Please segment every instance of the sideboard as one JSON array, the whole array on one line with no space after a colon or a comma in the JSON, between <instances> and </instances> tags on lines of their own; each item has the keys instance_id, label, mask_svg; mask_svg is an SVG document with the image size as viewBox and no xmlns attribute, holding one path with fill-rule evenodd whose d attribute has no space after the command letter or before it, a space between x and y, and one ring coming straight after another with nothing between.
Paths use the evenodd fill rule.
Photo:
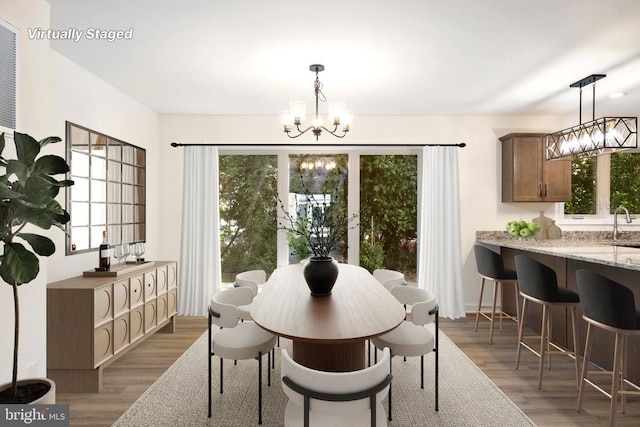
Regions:
<instances>
[{"instance_id":1,"label":"sideboard","mask_svg":"<svg viewBox=\"0 0 640 427\"><path fill-rule=\"evenodd\" d=\"M174 332L177 309L177 262L156 261L149 263L148 267L138 268L131 272L112 277L76 277L47 284L47 376L55 381L58 392L99 392L102 388L102 373L105 368L155 332Z\"/></svg>"}]
</instances>

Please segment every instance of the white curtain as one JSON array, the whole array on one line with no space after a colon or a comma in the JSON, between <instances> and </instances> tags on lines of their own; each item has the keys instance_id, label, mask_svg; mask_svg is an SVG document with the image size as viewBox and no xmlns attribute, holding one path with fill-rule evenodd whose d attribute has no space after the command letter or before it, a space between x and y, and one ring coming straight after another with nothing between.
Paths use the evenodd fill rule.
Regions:
<instances>
[{"instance_id":1,"label":"white curtain","mask_svg":"<svg viewBox=\"0 0 640 427\"><path fill-rule=\"evenodd\" d=\"M207 315L207 308L212 295L218 291L221 281L219 217L218 148L213 146L189 146L184 148L184 164L182 230L178 311L178 315L187 315L200 316Z\"/></svg>"},{"instance_id":2,"label":"white curtain","mask_svg":"<svg viewBox=\"0 0 640 427\"><path fill-rule=\"evenodd\" d=\"M420 208L420 226L418 242L419 287L427 290L435 295L439 305L439 315L453 319L465 316L461 262L460 225L459 182L457 147L433 146L423 148L422 189Z\"/></svg>"}]
</instances>

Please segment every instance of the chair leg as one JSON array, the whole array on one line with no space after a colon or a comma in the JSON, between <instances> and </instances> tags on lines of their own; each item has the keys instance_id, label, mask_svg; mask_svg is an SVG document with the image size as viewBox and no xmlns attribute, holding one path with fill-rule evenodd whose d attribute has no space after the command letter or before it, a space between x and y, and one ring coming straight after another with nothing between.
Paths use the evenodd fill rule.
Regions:
<instances>
[{"instance_id":1,"label":"chair leg","mask_svg":"<svg viewBox=\"0 0 640 427\"><path fill-rule=\"evenodd\" d=\"M548 333L548 328L549 324L548 319L548 306L543 304L542 324L541 328L540 349L540 356L538 378L538 389L541 389L542 383L542 379L544 363L545 351L547 346L547 342L546 338Z\"/></svg>"},{"instance_id":2,"label":"chair leg","mask_svg":"<svg viewBox=\"0 0 640 427\"><path fill-rule=\"evenodd\" d=\"M388 400L388 421L392 421L392 389L393 381L392 379L389 385ZM392 361L393 355L394 354L390 353L390 375L392 375Z\"/></svg>"},{"instance_id":3,"label":"chair leg","mask_svg":"<svg viewBox=\"0 0 640 427\"><path fill-rule=\"evenodd\" d=\"M435 346L434 350L435 354L435 411L437 412L439 409L438 403L439 389L439 325L438 314L436 311L435 322Z\"/></svg>"},{"instance_id":4,"label":"chair leg","mask_svg":"<svg viewBox=\"0 0 640 427\"><path fill-rule=\"evenodd\" d=\"M616 333L615 341L614 360L612 378L611 404L610 409L610 426L614 426L615 422L616 408L619 390L620 390L620 380L622 359L623 335Z\"/></svg>"},{"instance_id":5,"label":"chair leg","mask_svg":"<svg viewBox=\"0 0 640 427\"><path fill-rule=\"evenodd\" d=\"M271 385L271 370L270 368L272 360L271 357L271 351L270 351L267 353L268 357L267 369L268 377L268 387L272 386Z\"/></svg>"},{"instance_id":6,"label":"chair leg","mask_svg":"<svg viewBox=\"0 0 640 427\"><path fill-rule=\"evenodd\" d=\"M371 341L369 340L367 340L367 346L368 362L367 366L370 367L371 365Z\"/></svg>"},{"instance_id":7,"label":"chair leg","mask_svg":"<svg viewBox=\"0 0 640 427\"><path fill-rule=\"evenodd\" d=\"M585 379L587 375L591 352L593 340L593 334L592 327L591 323L588 323L585 344L584 356L581 375L580 378L578 399L576 408L577 412L581 411L582 404L584 392Z\"/></svg>"},{"instance_id":8,"label":"chair leg","mask_svg":"<svg viewBox=\"0 0 640 427\"><path fill-rule=\"evenodd\" d=\"M515 294L516 314L517 318L517 322L519 325L521 318L520 308L519 299L519 286L517 280L514 285Z\"/></svg>"},{"instance_id":9,"label":"chair leg","mask_svg":"<svg viewBox=\"0 0 640 427\"><path fill-rule=\"evenodd\" d=\"M491 346L493 340L494 324L494 320L496 312L497 296L498 288L499 286L497 281L494 281L493 286L493 291L492 310L490 320L490 344ZM500 329L502 332L502 321L500 318Z\"/></svg>"},{"instance_id":10,"label":"chair leg","mask_svg":"<svg viewBox=\"0 0 640 427\"><path fill-rule=\"evenodd\" d=\"M621 394L621 408L623 415L625 412L626 395L624 392L627 388L625 382L626 375L627 371L627 348L628 340L626 335L622 335L623 342L622 351L622 363L620 380L620 384L621 390L623 394Z\"/></svg>"},{"instance_id":11,"label":"chair leg","mask_svg":"<svg viewBox=\"0 0 640 427\"><path fill-rule=\"evenodd\" d=\"M212 344L212 331L211 333L212 321L210 313L208 316L208 350L207 354L208 358L208 417L211 418L212 414L212 384L211 386L212 380L212 348L211 350Z\"/></svg>"},{"instance_id":12,"label":"chair leg","mask_svg":"<svg viewBox=\"0 0 640 427\"><path fill-rule=\"evenodd\" d=\"M220 394L224 393L223 392L223 360L224 359L220 358Z\"/></svg>"},{"instance_id":13,"label":"chair leg","mask_svg":"<svg viewBox=\"0 0 640 427\"><path fill-rule=\"evenodd\" d=\"M424 389L424 355L421 355L421 389Z\"/></svg>"},{"instance_id":14,"label":"chair leg","mask_svg":"<svg viewBox=\"0 0 640 427\"><path fill-rule=\"evenodd\" d=\"M477 312L476 313L475 327L475 331L476 333L478 329L479 319L481 309L483 293L484 291L485 279L483 276L481 279L481 286L479 299Z\"/></svg>"},{"instance_id":15,"label":"chair leg","mask_svg":"<svg viewBox=\"0 0 640 427\"><path fill-rule=\"evenodd\" d=\"M515 369L517 370L519 367L519 362L520 358L524 327L524 323L527 304L527 299L523 298L522 308L521 313L521 317L518 326L519 326L518 339L518 343L516 357L516 362Z\"/></svg>"},{"instance_id":16,"label":"chair leg","mask_svg":"<svg viewBox=\"0 0 640 427\"><path fill-rule=\"evenodd\" d=\"M260 351L258 354L258 411L258 424L261 425L262 423L262 354ZM269 365L266 366L269 368Z\"/></svg>"},{"instance_id":17,"label":"chair leg","mask_svg":"<svg viewBox=\"0 0 640 427\"><path fill-rule=\"evenodd\" d=\"M576 386L579 390L579 354L578 341L577 318L576 306L571 306L570 310L571 310L572 325L573 343L573 352L575 368L576 376Z\"/></svg>"}]
</instances>

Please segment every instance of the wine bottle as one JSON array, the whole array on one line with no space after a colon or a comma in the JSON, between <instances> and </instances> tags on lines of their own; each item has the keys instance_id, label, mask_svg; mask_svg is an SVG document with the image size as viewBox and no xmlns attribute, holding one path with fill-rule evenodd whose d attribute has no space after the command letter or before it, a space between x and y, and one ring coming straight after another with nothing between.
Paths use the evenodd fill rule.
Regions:
<instances>
[{"instance_id":1,"label":"wine bottle","mask_svg":"<svg viewBox=\"0 0 640 427\"><path fill-rule=\"evenodd\" d=\"M103 240L99 248L99 271L110 271L110 246L107 239L107 233L106 229L103 233Z\"/></svg>"}]
</instances>

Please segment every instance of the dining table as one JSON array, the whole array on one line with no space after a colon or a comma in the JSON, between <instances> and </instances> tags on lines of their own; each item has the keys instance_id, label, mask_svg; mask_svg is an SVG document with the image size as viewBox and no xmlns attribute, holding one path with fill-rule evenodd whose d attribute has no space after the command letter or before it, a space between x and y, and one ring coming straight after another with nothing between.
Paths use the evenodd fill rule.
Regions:
<instances>
[{"instance_id":1,"label":"dining table","mask_svg":"<svg viewBox=\"0 0 640 427\"><path fill-rule=\"evenodd\" d=\"M281 337L292 340L292 357L299 364L317 370L337 372L353 371L365 368L365 340L387 333L401 324L405 317L405 308L364 268L354 265L340 263L338 277L330 295L324 296L312 296L303 276L303 264L298 263L279 267L273 272L251 305L251 318L262 328Z\"/></svg>"}]
</instances>

